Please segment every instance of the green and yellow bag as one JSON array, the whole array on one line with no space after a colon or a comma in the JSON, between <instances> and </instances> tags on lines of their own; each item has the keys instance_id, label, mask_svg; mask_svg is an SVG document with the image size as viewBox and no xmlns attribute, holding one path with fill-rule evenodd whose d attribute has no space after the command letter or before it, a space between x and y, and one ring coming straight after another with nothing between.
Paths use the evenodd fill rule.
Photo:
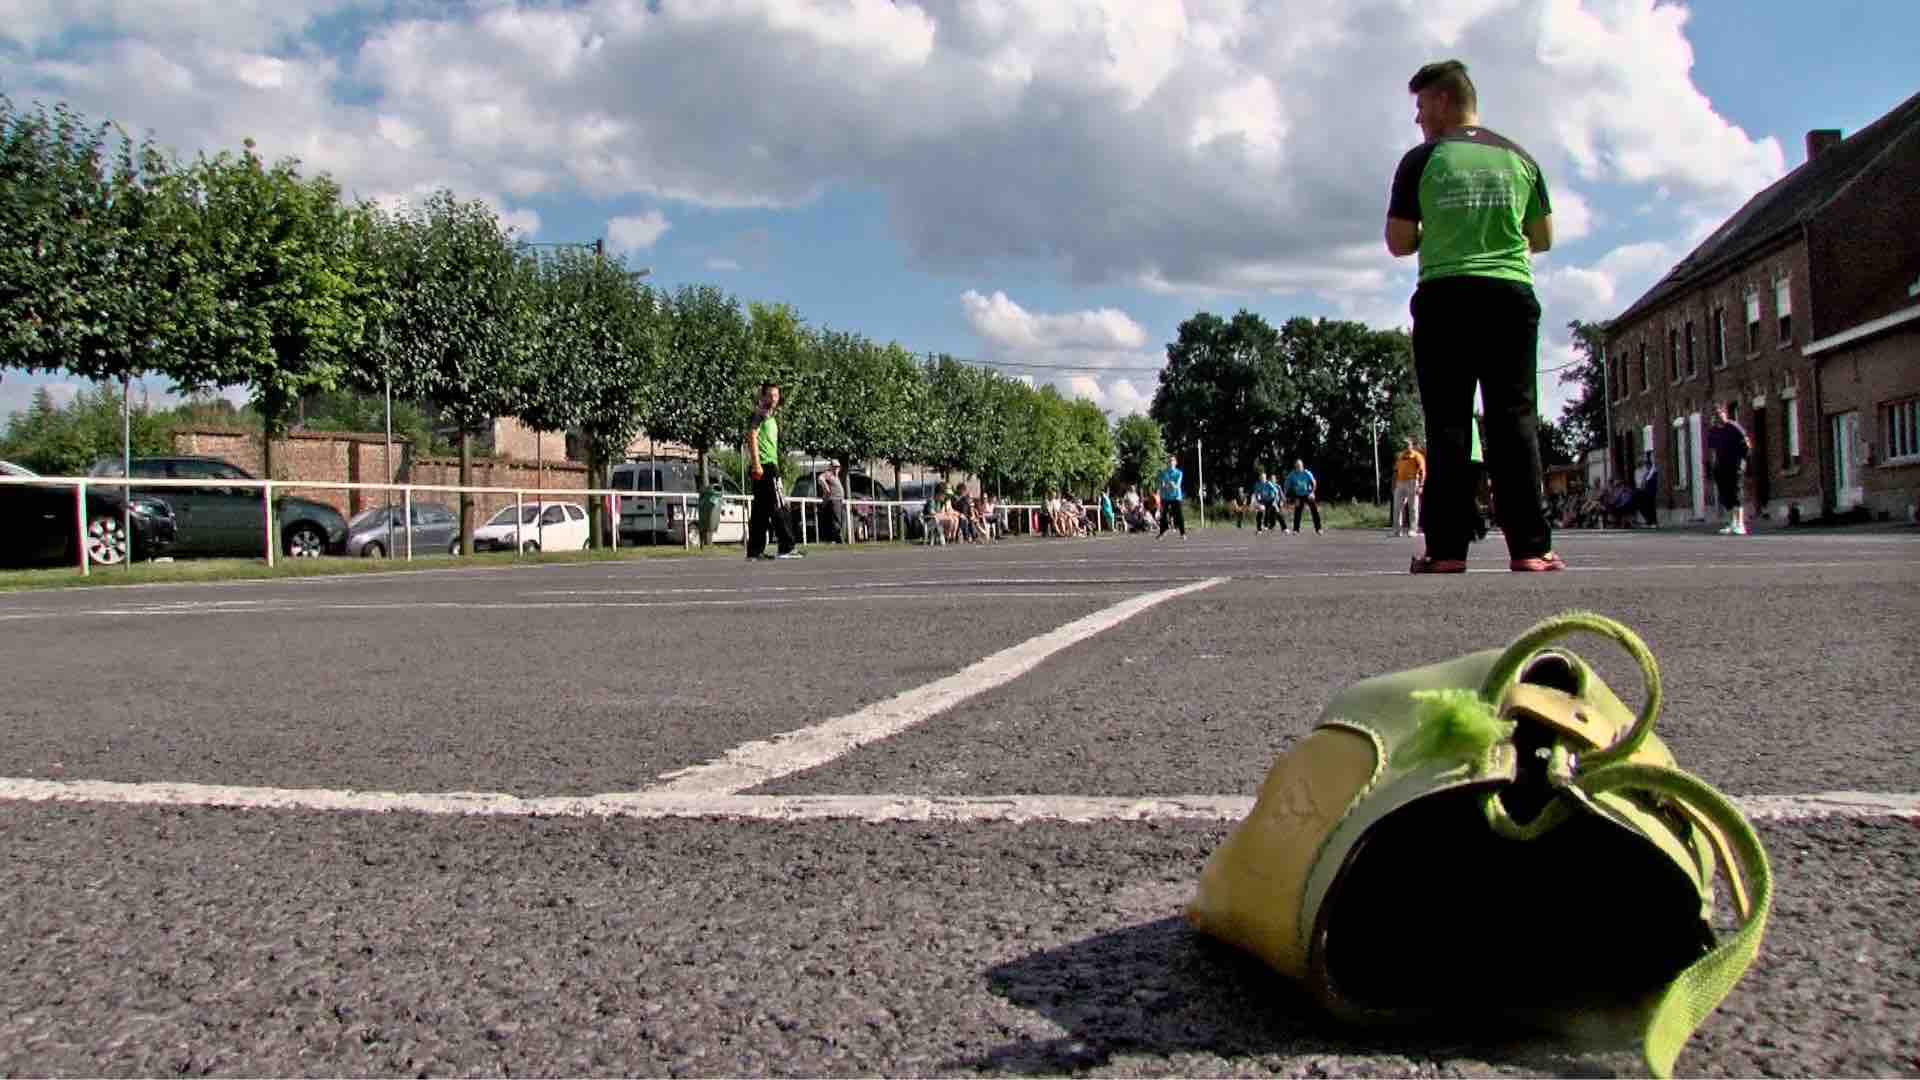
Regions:
<instances>
[{"instance_id":1,"label":"green and yellow bag","mask_svg":"<svg viewBox=\"0 0 1920 1080\"><path fill-rule=\"evenodd\" d=\"M1187 918L1196 929L1252 952L1311 991L1337 1016L1362 1023L1424 1021L1454 1017L1542 1026L1574 1035L1636 1038L1654 1075L1668 1076L1686 1040L1740 979L1759 950L1773 884L1767 858L1750 824L1725 797L1681 769L1652 730L1662 700L1656 664L1642 642L1626 627L1594 614L1570 613L1539 624L1507 647L1357 683L1333 699L1314 731L1275 762L1252 811L1207 862ZM1647 699L1637 718L1583 660L1551 644L1578 631L1597 634L1624 645L1646 676ZM1715 867L1724 868L1739 929L1717 945L1713 928Z\"/></svg>"}]
</instances>

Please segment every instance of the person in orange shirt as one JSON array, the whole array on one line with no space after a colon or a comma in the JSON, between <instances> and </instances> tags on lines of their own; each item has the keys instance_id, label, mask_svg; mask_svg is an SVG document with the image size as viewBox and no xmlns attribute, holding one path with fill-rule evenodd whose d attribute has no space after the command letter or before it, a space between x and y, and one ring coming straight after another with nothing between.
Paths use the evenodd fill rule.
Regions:
<instances>
[{"instance_id":1,"label":"person in orange shirt","mask_svg":"<svg viewBox=\"0 0 1920 1080\"><path fill-rule=\"evenodd\" d=\"M1426 480L1426 458L1410 436L1394 462L1394 484L1392 498L1392 533L1395 537L1406 535L1421 536L1419 519L1421 494ZM1403 509L1408 512L1403 533Z\"/></svg>"}]
</instances>

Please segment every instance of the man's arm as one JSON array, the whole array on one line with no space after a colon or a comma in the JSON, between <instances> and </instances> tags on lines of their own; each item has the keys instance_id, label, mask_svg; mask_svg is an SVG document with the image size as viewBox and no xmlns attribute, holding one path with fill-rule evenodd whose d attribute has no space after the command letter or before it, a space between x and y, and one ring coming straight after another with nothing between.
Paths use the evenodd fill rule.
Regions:
<instances>
[{"instance_id":1,"label":"man's arm","mask_svg":"<svg viewBox=\"0 0 1920 1080\"><path fill-rule=\"evenodd\" d=\"M1385 232L1385 244L1390 253L1398 258L1415 254L1418 250L1421 238L1421 223L1416 220L1409 220L1390 216L1386 219Z\"/></svg>"},{"instance_id":2,"label":"man's arm","mask_svg":"<svg viewBox=\"0 0 1920 1080\"><path fill-rule=\"evenodd\" d=\"M750 473L753 479L760 479L763 474L758 452L757 427L749 430L747 441L747 453L750 464Z\"/></svg>"},{"instance_id":3,"label":"man's arm","mask_svg":"<svg viewBox=\"0 0 1920 1080\"><path fill-rule=\"evenodd\" d=\"M1553 233L1550 213L1527 221L1524 225L1530 252L1535 253L1545 253L1553 247Z\"/></svg>"}]
</instances>

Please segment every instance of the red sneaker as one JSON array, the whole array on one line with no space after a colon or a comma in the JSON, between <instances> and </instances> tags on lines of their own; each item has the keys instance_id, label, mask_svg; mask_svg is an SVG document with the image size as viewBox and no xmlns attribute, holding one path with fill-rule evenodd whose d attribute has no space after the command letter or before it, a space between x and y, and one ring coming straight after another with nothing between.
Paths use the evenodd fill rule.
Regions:
<instances>
[{"instance_id":1,"label":"red sneaker","mask_svg":"<svg viewBox=\"0 0 1920 1080\"><path fill-rule=\"evenodd\" d=\"M1465 560L1435 559L1423 554L1413 558L1410 567L1410 574L1457 574L1466 572L1467 564Z\"/></svg>"},{"instance_id":2,"label":"red sneaker","mask_svg":"<svg viewBox=\"0 0 1920 1080\"><path fill-rule=\"evenodd\" d=\"M1509 568L1514 572L1554 572L1566 569L1566 562L1555 553L1549 552L1539 556L1511 559Z\"/></svg>"}]
</instances>

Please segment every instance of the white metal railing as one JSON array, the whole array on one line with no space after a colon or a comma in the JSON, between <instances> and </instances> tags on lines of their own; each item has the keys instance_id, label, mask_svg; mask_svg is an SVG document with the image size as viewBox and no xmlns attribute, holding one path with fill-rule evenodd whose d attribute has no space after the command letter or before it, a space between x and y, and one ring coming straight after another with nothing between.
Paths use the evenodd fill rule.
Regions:
<instances>
[{"instance_id":1,"label":"white metal railing","mask_svg":"<svg viewBox=\"0 0 1920 1080\"><path fill-rule=\"evenodd\" d=\"M123 493L122 519L129 562L136 542L130 530L131 498L135 490L221 488L258 490L265 528L262 553L269 567L275 564L276 525L273 509L273 492L290 490L363 491L398 493L405 522L404 560L414 559L412 501L416 492L511 496L515 507L515 553L525 548L524 508L529 494L542 503L558 498L600 499L608 519L610 547L619 548L620 522L627 500L677 503L683 547L691 547L695 519L689 506L699 500L699 493L643 491L606 488L540 488L464 486L453 484L431 484L215 478L0 476L0 486L74 488L74 517L78 565L82 575L90 574L89 527L86 500L88 488L105 488ZM841 535L852 540L851 520L857 508L885 509L887 542L904 533L907 517L917 515L925 500L849 499L841 500L846 510ZM799 505L799 542L821 535L819 517L824 499L816 496L789 496L787 502ZM1043 503L997 503L997 513L1044 512ZM723 494L722 503L751 504L751 496ZM1091 504L1089 516L1097 530L1101 521L1097 503ZM531 531L542 546L545 521L541 521ZM894 529L895 510L900 512L901 530Z\"/></svg>"}]
</instances>

